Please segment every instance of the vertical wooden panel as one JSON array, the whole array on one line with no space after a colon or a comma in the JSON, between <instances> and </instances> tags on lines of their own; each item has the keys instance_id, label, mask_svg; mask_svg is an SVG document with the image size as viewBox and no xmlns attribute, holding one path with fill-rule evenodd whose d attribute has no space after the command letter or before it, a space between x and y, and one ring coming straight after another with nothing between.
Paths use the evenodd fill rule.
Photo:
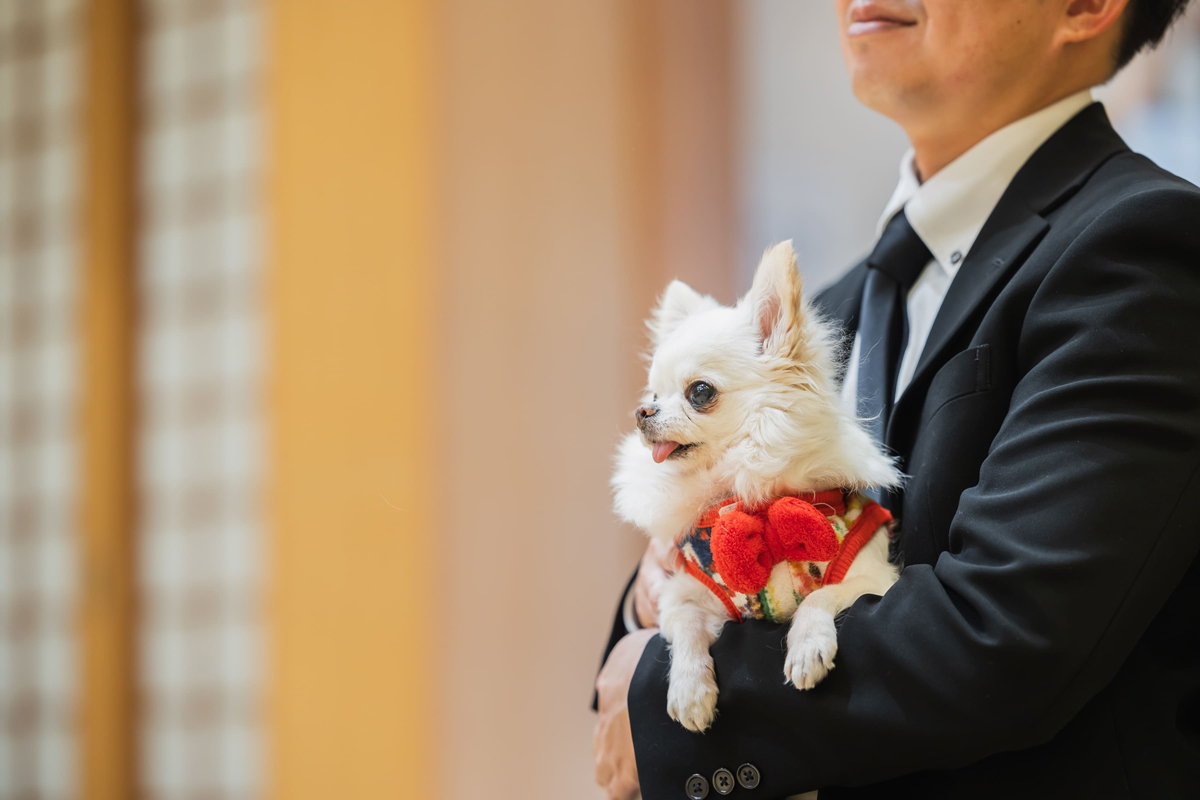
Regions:
<instances>
[{"instance_id":1,"label":"vertical wooden panel","mask_svg":"<svg viewBox=\"0 0 1200 800\"><path fill-rule=\"evenodd\" d=\"M268 269L270 424L269 444L271 603L271 779L276 796L292 799L436 797L430 759L431 694L430 619L437 614L434 579L447 571L430 562L433 515L429 491L434 402L427 351L434 263L430 237L432 148L428 59L429 9L421 0L287 1L273 4L269 56L270 262Z\"/></svg>"},{"instance_id":2,"label":"vertical wooden panel","mask_svg":"<svg viewBox=\"0 0 1200 800\"><path fill-rule=\"evenodd\" d=\"M128 800L135 797L134 749L133 554L133 403L134 257L133 246L135 106L135 0L91 0L86 15L84 191L83 195L82 388L81 528L83 541L83 568L81 728L83 744L82 785L87 800Z\"/></svg>"}]
</instances>

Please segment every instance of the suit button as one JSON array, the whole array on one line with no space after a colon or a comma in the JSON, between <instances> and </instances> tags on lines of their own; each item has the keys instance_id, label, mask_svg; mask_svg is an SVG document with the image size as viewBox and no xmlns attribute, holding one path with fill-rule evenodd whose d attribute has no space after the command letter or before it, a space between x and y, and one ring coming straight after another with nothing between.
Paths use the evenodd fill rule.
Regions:
<instances>
[{"instance_id":1,"label":"suit button","mask_svg":"<svg viewBox=\"0 0 1200 800\"><path fill-rule=\"evenodd\" d=\"M739 767L737 773L737 779L739 784L746 789L753 789L759 785L761 778L759 771L754 765L747 763Z\"/></svg>"},{"instance_id":2,"label":"suit button","mask_svg":"<svg viewBox=\"0 0 1200 800\"><path fill-rule=\"evenodd\" d=\"M689 800L703 800L708 796L709 790L709 785L706 779L700 774L693 774L687 781L685 785L685 793Z\"/></svg>"},{"instance_id":3,"label":"suit button","mask_svg":"<svg viewBox=\"0 0 1200 800\"><path fill-rule=\"evenodd\" d=\"M733 790L735 786L735 782L733 774L728 770L724 768L720 768L712 775L712 787L718 795L724 796L730 794Z\"/></svg>"}]
</instances>

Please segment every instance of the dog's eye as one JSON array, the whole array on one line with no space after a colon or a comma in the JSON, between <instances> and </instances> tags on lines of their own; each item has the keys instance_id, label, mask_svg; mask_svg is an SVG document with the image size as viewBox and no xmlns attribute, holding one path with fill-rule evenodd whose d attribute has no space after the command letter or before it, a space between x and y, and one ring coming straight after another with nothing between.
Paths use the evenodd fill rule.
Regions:
<instances>
[{"instance_id":1,"label":"dog's eye","mask_svg":"<svg viewBox=\"0 0 1200 800\"><path fill-rule=\"evenodd\" d=\"M688 401L694 408L699 409L710 404L716 396L716 392L715 388L705 381L695 381L688 388L686 394Z\"/></svg>"}]
</instances>

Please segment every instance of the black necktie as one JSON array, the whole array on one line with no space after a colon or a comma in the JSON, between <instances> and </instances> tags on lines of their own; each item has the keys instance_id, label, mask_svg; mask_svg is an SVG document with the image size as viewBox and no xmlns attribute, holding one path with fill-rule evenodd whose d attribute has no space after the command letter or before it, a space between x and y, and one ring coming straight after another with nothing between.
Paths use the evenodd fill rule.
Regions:
<instances>
[{"instance_id":1,"label":"black necktie","mask_svg":"<svg viewBox=\"0 0 1200 800\"><path fill-rule=\"evenodd\" d=\"M889 221L867 262L868 268L859 317L858 333L860 353L857 389L857 412L867 420L868 428L881 444L885 441L886 423L893 404L898 369L908 335L906 300L908 291L932 257L930 251L911 226L903 210Z\"/></svg>"}]
</instances>

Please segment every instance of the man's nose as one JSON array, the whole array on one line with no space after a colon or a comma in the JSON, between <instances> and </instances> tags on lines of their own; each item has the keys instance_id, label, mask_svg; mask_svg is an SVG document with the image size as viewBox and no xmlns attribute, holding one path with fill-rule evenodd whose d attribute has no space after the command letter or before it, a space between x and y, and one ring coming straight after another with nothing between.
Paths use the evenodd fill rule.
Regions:
<instances>
[{"instance_id":1,"label":"man's nose","mask_svg":"<svg viewBox=\"0 0 1200 800\"><path fill-rule=\"evenodd\" d=\"M658 412L658 406L651 404L643 404L636 409L635 416L639 424L643 423L647 418L655 416Z\"/></svg>"}]
</instances>

